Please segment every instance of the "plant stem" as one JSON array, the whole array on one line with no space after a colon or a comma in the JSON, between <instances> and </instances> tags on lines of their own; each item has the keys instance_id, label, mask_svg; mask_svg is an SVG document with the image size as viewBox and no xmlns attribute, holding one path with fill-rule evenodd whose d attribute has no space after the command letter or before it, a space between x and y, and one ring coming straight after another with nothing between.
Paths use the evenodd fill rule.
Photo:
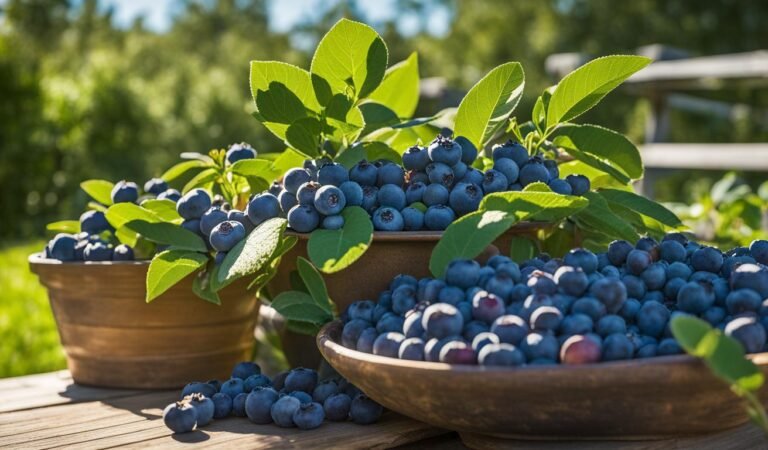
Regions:
<instances>
[{"instance_id":1,"label":"plant stem","mask_svg":"<svg viewBox=\"0 0 768 450\"><path fill-rule=\"evenodd\" d=\"M745 399L754 413L750 415L753 422L762 429L764 433L768 436L768 416L761 402L754 393L740 389L738 393Z\"/></svg>"}]
</instances>

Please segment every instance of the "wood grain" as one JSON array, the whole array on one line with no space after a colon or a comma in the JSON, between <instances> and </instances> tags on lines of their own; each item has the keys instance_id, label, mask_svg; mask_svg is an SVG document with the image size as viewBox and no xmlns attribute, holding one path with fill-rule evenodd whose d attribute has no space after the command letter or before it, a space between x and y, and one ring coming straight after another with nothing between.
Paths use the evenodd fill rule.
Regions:
<instances>
[{"instance_id":1,"label":"wood grain","mask_svg":"<svg viewBox=\"0 0 768 450\"><path fill-rule=\"evenodd\" d=\"M318 345L326 360L342 375L386 407L441 428L511 438L554 438L643 440L706 434L736 427L747 422L745 410L740 400L697 359L685 355L576 366L496 368L410 361L372 355L348 349L338 344L342 322L336 321L323 328L318 336ZM752 356L764 372L768 374L768 353ZM768 390L762 389L764 401Z\"/></svg>"},{"instance_id":2,"label":"wood grain","mask_svg":"<svg viewBox=\"0 0 768 450\"><path fill-rule=\"evenodd\" d=\"M248 281L243 278L219 292L223 304L215 305L197 298L190 290L194 274L181 281L149 304L145 302L145 279L149 262L101 263L63 263L34 256L30 257L30 267L47 289L70 371L78 383L95 386L131 388L162 388L179 387L190 380L227 379L234 364L250 357L254 343L253 332L258 314L258 299L246 290Z\"/></svg>"}]
</instances>

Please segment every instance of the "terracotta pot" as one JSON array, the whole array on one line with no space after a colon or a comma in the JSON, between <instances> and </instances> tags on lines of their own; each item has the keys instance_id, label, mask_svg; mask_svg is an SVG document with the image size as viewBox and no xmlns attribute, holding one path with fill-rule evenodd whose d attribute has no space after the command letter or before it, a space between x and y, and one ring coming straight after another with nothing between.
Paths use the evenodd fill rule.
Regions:
<instances>
[{"instance_id":1,"label":"terracotta pot","mask_svg":"<svg viewBox=\"0 0 768 450\"><path fill-rule=\"evenodd\" d=\"M29 259L30 267L47 289L70 372L77 383L96 386L130 388L177 388L193 380L228 379L235 363L251 359L254 342L253 332L258 315L258 299L246 289L247 280L235 282L220 292L222 305L218 306L197 298L191 290L192 275L171 288L148 305L145 301L145 280L149 261L92 263L74 262L63 263L33 255Z\"/></svg>"},{"instance_id":2,"label":"terracotta pot","mask_svg":"<svg viewBox=\"0 0 768 450\"><path fill-rule=\"evenodd\" d=\"M345 348L340 343L342 322L334 321L323 328L317 338L317 344L325 358L335 370L387 408L438 427L464 432L520 439L654 439L711 433L741 425L748 420L743 403L696 358L682 355L575 366L566 365L513 368L495 368L410 361L373 355ZM768 375L768 352L751 356L764 373ZM761 391L762 401L768 400L768 388Z\"/></svg>"},{"instance_id":3,"label":"terracotta pot","mask_svg":"<svg viewBox=\"0 0 768 450\"><path fill-rule=\"evenodd\" d=\"M340 312L355 301L363 299L377 300L380 293L386 290L391 280L398 274L408 274L419 278L429 276L429 261L434 248L442 236L442 232L421 231L419 232L375 232L371 246L355 263L341 272L323 275L330 297L337 306ZM292 365L316 366L321 360L312 337L284 331L282 335L285 356ZM307 250L308 234L303 234L288 232L287 234L299 237L299 241L283 258L277 273L268 286L270 292L273 296L281 292L293 289L290 282L291 272L296 271L296 261L299 256L308 258ZM550 226L545 223L523 222L516 225L496 240L493 246L486 250L486 256L497 253L509 254L512 238L516 236L529 237L536 240L537 232Z\"/></svg>"}]
</instances>

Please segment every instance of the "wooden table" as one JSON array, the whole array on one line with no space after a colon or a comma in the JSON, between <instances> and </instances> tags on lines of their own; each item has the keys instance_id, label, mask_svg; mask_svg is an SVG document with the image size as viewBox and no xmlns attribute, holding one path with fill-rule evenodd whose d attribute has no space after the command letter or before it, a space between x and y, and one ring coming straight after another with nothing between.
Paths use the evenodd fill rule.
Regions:
<instances>
[{"instance_id":1,"label":"wooden table","mask_svg":"<svg viewBox=\"0 0 768 450\"><path fill-rule=\"evenodd\" d=\"M361 426L350 423L326 423L316 430L306 431L280 428L273 425L256 425L243 418L232 418L216 421L199 431L173 436L160 420L162 408L177 398L178 391L155 391L100 389L74 384L66 371L51 373L0 380L0 448L38 449L60 447L85 448L137 447L174 448L207 447L233 449L246 448L393 448L419 449L424 448L461 449L466 444L474 448L557 449L600 449L617 448L629 450L684 449L751 449L768 448L768 440L755 428L749 425L721 434L692 438L661 441L627 442L500 441L477 436L464 436L463 442L457 434L430 426L389 412L375 425Z\"/></svg>"}]
</instances>

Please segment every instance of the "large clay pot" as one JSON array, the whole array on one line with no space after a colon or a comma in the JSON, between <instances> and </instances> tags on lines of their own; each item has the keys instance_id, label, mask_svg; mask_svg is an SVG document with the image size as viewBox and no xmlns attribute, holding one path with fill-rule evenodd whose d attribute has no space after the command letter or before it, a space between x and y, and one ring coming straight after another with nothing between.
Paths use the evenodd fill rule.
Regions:
<instances>
[{"instance_id":1,"label":"large clay pot","mask_svg":"<svg viewBox=\"0 0 768 450\"><path fill-rule=\"evenodd\" d=\"M259 303L253 292L248 292L246 279L235 282L220 292L221 306L196 298L191 289L192 275L174 286L150 303L145 302L145 279L149 265L149 261L84 263L80 262L61 262L33 255L29 259L30 267L47 289L70 372L77 383L96 386L130 388L177 388L192 380L226 379L237 362L251 359L254 342L253 332L258 315Z\"/></svg>"},{"instance_id":2,"label":"large clay pot","mask_svg":"<svg viewBox=\"0 0 768 450\"><path fill-rule=\"evenodd\" d=\"M363 299L376 301L380 293L386 290L391 280L398 274L408 274L418 278L429 276L429 261L433 250L442 236L442 232L422 231L418 232L376 232L369 248L356 262L341 272L323 275L330 297L341 312L352 302ZM296 334L285 330L282 334L284 352L289 364L313 367L320 363L321 358L314 343L313 337ZM272 295L292 289L290 281L291 272L296 271L296 260L300 256L308 259L307 246L309 235L290 232L286 234L297 236L299 241L282 259L278 272L269 284L269 290ZM516 225L497 239L487 253L501 251L502 254L509 254L512 240L516 236L536 238L537 232L551 225L545 223L523 222Z\"/></svg>"}]
</instances>

